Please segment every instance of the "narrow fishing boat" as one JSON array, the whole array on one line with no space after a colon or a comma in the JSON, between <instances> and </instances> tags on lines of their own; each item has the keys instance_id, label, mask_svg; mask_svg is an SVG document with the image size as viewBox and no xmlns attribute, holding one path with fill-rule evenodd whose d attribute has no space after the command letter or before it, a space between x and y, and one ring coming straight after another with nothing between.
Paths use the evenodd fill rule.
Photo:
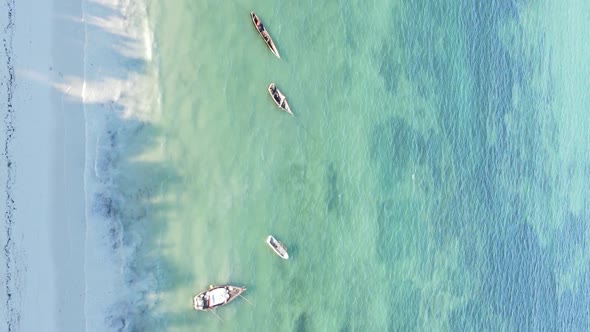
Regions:
<instances>
[{"instance_id":1,"label":"narrow fishing boat","mask_svg":"<svg viewBox=\"0 0 590 332\"><path fill-rule=\"evenodd\" d=\"M272 235L268 235L266 242L273 250L278 256L284 259L288 259L289 257L286 246L285 246L279 241L275 239Z\"/></svg>"},{"instance_id":2,"label":"narrow fishing boat","mask_svg":"<svg viewBox=\"0 0 590 332\"><path fill-rule=\"evenodd\" d=\"M276 105L282 110L288 113L293 116L286 98L281 92L275 85L275 83L271 83L268 88L268 91Z\"/></svg>"},{"instance_id":3,"label":"narrow fishing boat","mask_svg":"<svg viewBox=\"0 0 590 332\"><path fill-rule=\"evenodd\" d=\"M280 56L278 50L275 45L270 35L267 30L266 30L259 17L253 12L251 12L250 15L253 23L258 32L273 54L280 58Z\"/></svg>"},{"instance_id":4,"label":"narrow fishing boat","mask_svg":"<svg viewBox=\"0 0 590 332\"><path fill-rule=\"evenodd\" d=\"M215 286L211 285L208 289L194 296L193 300L194 310L205 311L219 307L229 303L239 296L246 290L246 287L240 287L228 285L219 286Z\"/></svg>"}]
</instances>

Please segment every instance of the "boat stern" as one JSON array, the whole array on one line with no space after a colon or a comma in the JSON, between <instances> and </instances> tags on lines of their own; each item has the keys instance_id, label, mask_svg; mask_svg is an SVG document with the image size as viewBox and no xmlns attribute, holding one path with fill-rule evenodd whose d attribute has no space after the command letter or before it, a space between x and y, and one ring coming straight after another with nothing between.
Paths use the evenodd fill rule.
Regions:
<instances>
[{"instance_id":1,"label":"boat stern","mask_svg":"<svg viewBox=\"0 0 590 332\"><path fill-rule=\"evenodd\" d=\"M201 294L197 294L199 295L194 296L193 301L193 306L195 310L205 310L205 305L204 296Z\"/></svg>"}]
</instances>

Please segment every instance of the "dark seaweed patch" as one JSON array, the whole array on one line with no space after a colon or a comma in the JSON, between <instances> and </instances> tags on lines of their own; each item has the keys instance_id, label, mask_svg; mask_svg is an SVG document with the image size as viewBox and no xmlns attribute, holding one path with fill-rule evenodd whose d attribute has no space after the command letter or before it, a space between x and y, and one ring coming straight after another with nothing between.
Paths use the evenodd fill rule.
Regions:
<instances>
[{"instance_id":1,"label":"dark seaweed patch","mask_svg":"<svg viewBox=\"0 0 590 332\"><path fill-rule=\"evenodd\" d=\"M499 229L497 234L489 240L488 257L489 267L487 271L488 275L485 280L484 293L489 295L492 310L510 321L519 331L532 330L552 331L556 329L557 298L555 277L553 273L550 258L540 248L537 237L532 228L525 224L518 224L514 223Z\"/></svg>"},{"instance_id":2,"label":"dark seaweed patch","mask_svg":"<svg viewBox=\"0 0 590 332\"><path fill-rule=\"evenodd\" d=\"M115 213L113 199L104 193L96 193L92 205L92 212L100 216L108 219L112 219Z\"/></svg>"},{"instance_id":3,"label":"dark seaweed patch","mask_svg":"<svg viewBox=\"0 0 590 332\"><path fill-rule=\"evenodd\" d=\"M350 315L347 315L346 318L345 323L340 327L339 332L349 332L351 331L350 322Z\"/></svg>"},{"instance_id":4,"label":"dark seaweed patch","mask_svg":"<svg viewBox=\"0 0 590 332\"><path fill-rule=\"evenodd\" d=\"M382 44L381 49L378 56L379 62L379 74L382 78L386 89L390 94L395 95L397 92L400 76L402 72L401 67L401 63L395 57L392 44L395 40L388 39Z\"/></svg>"},{"instance_id":5,"label":"dark seaweed patch","mask_svg":"<svg viewBox=\"0 0 590 332\"><path fill-rule=\"evenodd\" d=\"M572 291L569 290L560 296L557 310L557 325L556 330L563 331L590 331L590 268L586 267L584 275L580 279L580 285L579 289Z\"/></svg>"},{"instance_id":6,"label":"dark seaweed patch","mask_svg":"<svg viewBox=\"0 0 590 332\"><path fill-rule=\"evenodd\" d=\"M327 185L326 201L326 205L329 212L331 212L337 208L341 205L341 195L338 189L338 175L333 163L330 163L326 168L326 179L328 186Z\"/></svg>"},{"instance_id":7,"label":"dark seaweed patch","mask_svg":"<svg viewBox=\"0 0 590 332\"><path fill-rule=\"evenodd\" d=\"M389 318L388 331L415 331L417 327L418 318L420 310L421 293L411 282L405 282L393 286L390 294L383 294L392 300L389 312Z\"/></svg>"},{"instance_id":8,"label":"dark seaweed patch","mask_svg":"<svg viewBox=\"0 0 590 332\"><path fill-rule=\"evenodd\" d=\"M298 317L295 322L294 331L297 332L304 332L311 331L309 328L309 320L308 315L305 311L298 316Z\"/></svg>"},{"instance_id":9,"label":"dark seaweed patch","mask_svg":"<svg viewBox=\"0 0 590 332\"><path fill-rule=\"evenodd\" d=\"M449 327L451 331L474 331L497 330L502 328L500 326L494 327L489 325L492 323L486 318L488 317L485 312L485 308L482 308L481 304L471 301L457 309L453 310L449 315Z\"/></svg>"},{"instance_id":10,"label":"dark seaweed patch","mask_svg":"<svg viewBox=\"0 0 590 332\"><path fill-rule=\"evenodd\" d=\"M349 1L341 0L339 2L339 6L343 23L343 29L342 29L344 36L345 44L349 50L356 50L357 46L356 42L353 37L350 27L353 26L353 12L352 5Z\"/></svg>"},{"instance_id":11,"label":"dark seaweed patch","mask_svg":"<svg viewBox=\"0 0 590 332\"><path fill-rule=\"evenodd\" d=\"M588 240L586 234L587 234L586 230L590 219L590 196L586 200L586 212L579 215L576 215L569 213L565 216L563 226L556 237L561 240L556 243L557 255L559 263L559 267L566 270L574 268L577 254L584 251L587 246ZM567 239L567 241L563 241L560 239Z\"/></svg>"},{"instance_id":12,"label":"dark seaweed patch","mask_svg":"<svg viewBox=\"0 0 590 332\"><path fill-rule=\"evenodd\" d=\"M428 146L425 140L421 134L409 126L406 121L398 117L392 117L387 122L376 125L373 131L372 146L371 157L375 160L380 167L381 185L386 188L391 188L400 181L403 174L410 163L416 163L420 164L424 163L428 154Z\"/></svg>"}]
</instances>

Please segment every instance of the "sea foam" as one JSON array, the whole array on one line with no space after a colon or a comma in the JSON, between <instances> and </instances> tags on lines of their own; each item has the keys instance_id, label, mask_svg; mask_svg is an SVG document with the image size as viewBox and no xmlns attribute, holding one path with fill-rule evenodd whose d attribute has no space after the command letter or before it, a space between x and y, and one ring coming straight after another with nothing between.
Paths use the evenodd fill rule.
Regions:
<instances>
[{"instance_id":1,"label":"sea foam","mask_svg":"<svg viewBox=\"0 0 590 332\"><path fill-rule=\"evenodd\" d=\"M143 157L150 148L157 144L155 127L160 114L158 102L159 98L157 71L152 62L152 39L145 5L143 1L85 0L82 5L84 26L85 30L83 100L86 125L86 162L84 178L85 184L86 214L85 269L86 283L85 313L87 330L136 330L141 328L136 317L147 311L153 304L146 301L150 297L150 290L154 288L155 278L147 272L138 273L135 259L138 248L143 242L141 234L150 210L150 201L156 197L158 186L155 179L148 177L153 160L148 164Z\"/></svg>"}]
</instances>

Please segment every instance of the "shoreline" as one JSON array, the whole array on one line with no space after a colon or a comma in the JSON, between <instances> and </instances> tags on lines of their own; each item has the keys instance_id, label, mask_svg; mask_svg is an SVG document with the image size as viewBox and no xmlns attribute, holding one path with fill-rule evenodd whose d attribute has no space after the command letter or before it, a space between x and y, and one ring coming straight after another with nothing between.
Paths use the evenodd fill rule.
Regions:
<instances>
[{"instance_id":1,"label":"shoreline","mask_svg":"<svg viewBox=\"0 0 590 332\"><path fill-rule=\"evenodd\" d=\"M0 18L0 23L8 27L1 32L6 41L1 66L14 68L14 76L2 75L1 103L11 114L3 114L4 122L2 134L5 139L5 161L8 166L0 171L0 180L11 187L5 190L5 204L0 208L7 218L0 239L3 245L6 262L0 269L5 285L0 297L4 309L0 311L1 331L73 331L118 329L129 325L125 320L137 301L133 296L147 286L130 285L126 275L135 249L123 242L124 229L120 219L125 217L106 213L100 199L106 197L117 203L117 165L108 164L112 158L126 157L126 145L135 137L130 134L146 120L142 116L151 116L150 100L144 101L141 94L152 87L141 63L151 61L151 45L141 43L148 35L141 33L147 21L142 3L134 4L112 0L87 1L83 0L47 1L38 3L30 0L8 2L10 11ZM116 144L111 141L113 132L122 133L125 140Z\"/></svg>"}]
</instances>

